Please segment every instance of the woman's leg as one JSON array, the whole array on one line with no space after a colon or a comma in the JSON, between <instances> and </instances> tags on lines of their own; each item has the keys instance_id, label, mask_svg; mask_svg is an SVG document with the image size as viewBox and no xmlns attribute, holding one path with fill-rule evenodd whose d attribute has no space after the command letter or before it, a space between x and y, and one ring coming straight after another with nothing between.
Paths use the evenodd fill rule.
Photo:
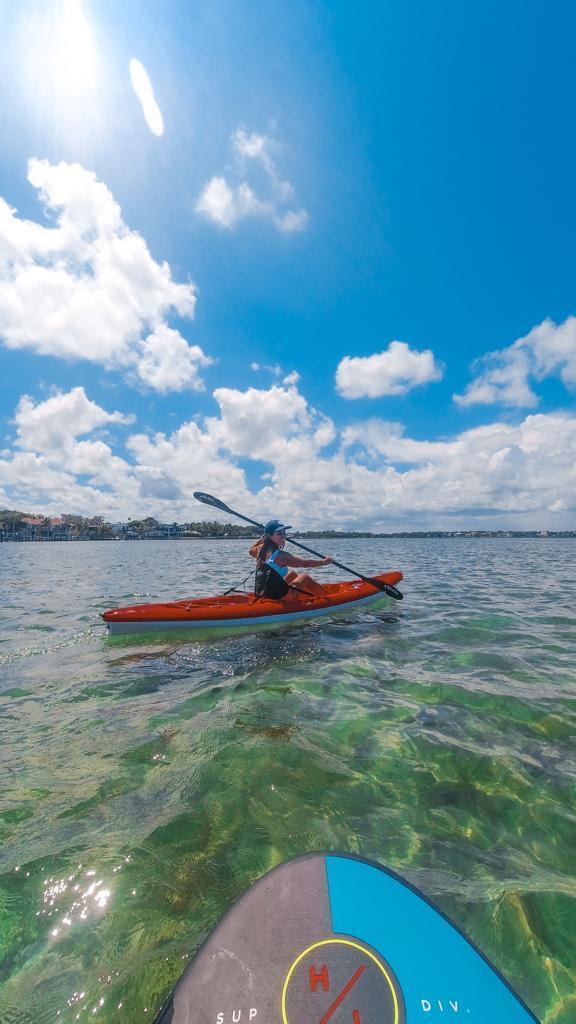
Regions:
<instances>
[{"instance_id":1,"label":"woman's leg","mask_svg":"<svg viewBox=\"0 0 576 1024\"><path fill-rule=\"evenodd\" d=\"M294 572L289 572L285 578L286 582L292 586L299 588L307 592L306 596L310 594L320 597L326 597L327 593L322 585L316 581L307 573L298 574Z\"/></svg>"}]
</instances>

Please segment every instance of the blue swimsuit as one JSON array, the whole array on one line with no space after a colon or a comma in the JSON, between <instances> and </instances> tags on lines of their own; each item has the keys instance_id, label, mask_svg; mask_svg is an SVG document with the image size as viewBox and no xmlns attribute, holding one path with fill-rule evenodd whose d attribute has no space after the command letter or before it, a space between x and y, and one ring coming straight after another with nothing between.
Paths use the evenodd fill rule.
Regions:
<instances>
[{"instance_id":1,"label":"blue swimsuit","mask_svg":"<svg viewBox=\"0 0 576 1024\"><path fill-rule=\"evenodd\" d=\"M273 569L283 578L285 577L288 571L288 566L280 566L276 564L275 560L277 556L283 550L279 548L274 551L265 562L264 564L269 566Z\"/></svg>"}]
</instances>

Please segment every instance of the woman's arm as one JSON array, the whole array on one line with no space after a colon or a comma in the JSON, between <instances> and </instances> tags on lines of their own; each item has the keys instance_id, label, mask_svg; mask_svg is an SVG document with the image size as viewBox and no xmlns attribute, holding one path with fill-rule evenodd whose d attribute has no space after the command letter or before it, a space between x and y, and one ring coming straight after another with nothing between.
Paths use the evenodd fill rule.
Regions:
<instances>
[{"instance_id":1,"label":"woman's arm","mask_svg":"<svg viewBox=\"0 0 576 1024\"><path fill-rule=\"evenodd\" d=\"M258 558L263 543L263 539L259 538L249 549L249 553L253 558Z\"/></svg>"},{"instance_id":2,"label":"woman's arm","mask_svg":"<svg viewBox=\"0 0 576 1024\"><path fill-rule=\"evenodd\" d=\"M288 566L296 568L311 568L323 566L329 564L334 560L330 556L322 559L305 559L291 554L287 552L283 552L275 559L279 565Z\"/></svg>"}]
</instances>

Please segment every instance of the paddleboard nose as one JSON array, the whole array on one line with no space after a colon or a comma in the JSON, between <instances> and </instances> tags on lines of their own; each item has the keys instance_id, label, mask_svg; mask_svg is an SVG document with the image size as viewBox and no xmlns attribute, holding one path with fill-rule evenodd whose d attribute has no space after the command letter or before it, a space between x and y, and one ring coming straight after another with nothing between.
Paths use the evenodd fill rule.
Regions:
<instances>
[{"instance_id":1,"label":"paddleboard nose","mask_svg":"<svg viewBox=\"0 0 576 1024\"><path fill-rule=\"evenodd\" d=\"M481 952L425 897L397 875L369 861L348 855L317 853L291 860L264 876L231 909L202 946L157 1017L156 1024L396 1024L432 1024L463 1021L476 1024L538 1024L536 1018Z\"/></svg>"}]
</instances>

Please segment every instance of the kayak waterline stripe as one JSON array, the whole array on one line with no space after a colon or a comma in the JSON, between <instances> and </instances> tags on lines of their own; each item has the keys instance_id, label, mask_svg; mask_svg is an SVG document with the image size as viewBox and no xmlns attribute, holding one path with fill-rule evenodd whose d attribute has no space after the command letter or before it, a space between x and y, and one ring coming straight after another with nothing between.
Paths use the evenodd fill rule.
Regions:
<instances>
[{"instance_id":1,"label":"kayak waterline stripe","mask_svg":"<svg viewBox=\"0 0 576 1024\"><path fill-rule=\"evenodd\" d=\"M538 1024L537 1020L495 968L458 929L418 892L383 868L343 856L327 855L326 863L333 930L337 933L359 936L391 963L405 998L408 1022L413 1019L412 1013L425 1017L443 1007L442 1014L450 1006L472 1024L484 1024L489 1010L490 1024Z\"/></svg>"},{"instance_id":2,"label":"kayak waterline stripe","mask_svg":"<svg viewBox=\"0 0 576 1024\"><path fill-rule=\"evenodd\" d=\"M202 619L187 619L109 620L105 622L111 634L153 631L160 629L232 629L236 627L249 627L256 630L262 625L290 622L319 617L325 615L342 613L369 604L382 601L386 596L381 591L369 596L340 604L335 604L321 608L315 608L299 612L277 613L272 615L237 618Z\"/></svg>"}]
</instances>

